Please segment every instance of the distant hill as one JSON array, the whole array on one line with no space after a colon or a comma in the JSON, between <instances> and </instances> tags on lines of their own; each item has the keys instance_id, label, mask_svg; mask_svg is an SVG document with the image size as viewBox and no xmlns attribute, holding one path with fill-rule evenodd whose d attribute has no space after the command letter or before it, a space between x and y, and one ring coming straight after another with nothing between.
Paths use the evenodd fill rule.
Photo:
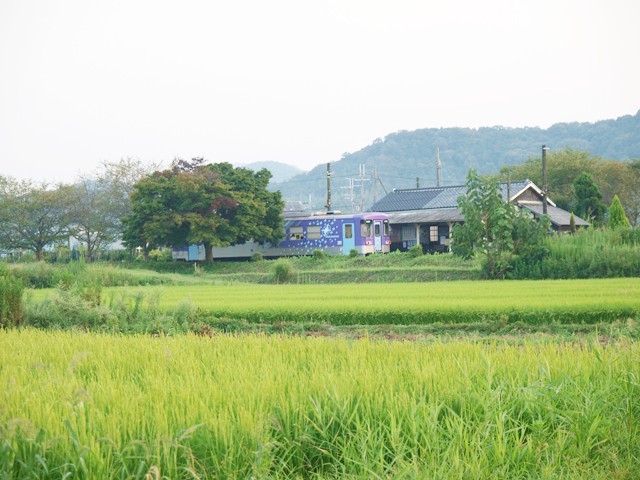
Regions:
<instances>
[{"instance_id":1,"label":"distant hill","mask_svg":"<svg viewBox=\"0 0 640 480\"><path fill-rule=\"evenodd\" d=\"M348 212L362 200L359 179L360 165L365 165L365 209L384 194L383 187L389 191L395 188L410 188L415 186L417 176L421 187L436 186L436 152L439 147L442 168L441 173L442 185L462 185L471 166L481 173L495 173L504 165L524 163L528 158L540 156L543 143L555 151L568 147L610 160L640 159L640 111L633 116L629 115L593 123L558 123L547 129L529 128L484 127L479 129L463 128L433 128L393 133L356 152L344 155L340 160L331 163L332 175L332 207ZM321 164L310 171L272 186L281 190L285 200L302 202L312 209L322 208L326 201L326 164ZM372 181L375 170L380 181Z\"/></svg>"},{"instance_id":2,"label":"distant hill","mask_svg":"<svg viewBox=\"0 0 640 480\"><path fill-rule=\"evenodd\" d=\"M265 168L271 172L272 176L271 183L278 183L285 182L293 177L304 173L304 170L298 168L284 163L273 161L263 161L259 162L255 162L241 166L256 171Z\"/></svg>"}]
</instances>

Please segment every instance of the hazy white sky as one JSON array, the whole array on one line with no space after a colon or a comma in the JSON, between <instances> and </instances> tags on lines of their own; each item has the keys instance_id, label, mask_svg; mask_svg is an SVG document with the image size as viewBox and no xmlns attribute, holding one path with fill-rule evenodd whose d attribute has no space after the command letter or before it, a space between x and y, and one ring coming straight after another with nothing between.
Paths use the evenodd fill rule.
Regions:
<instances>
[{"instance_id":1,"label":"hazy white sky","mask_svg":"<svg viewBox=\"0 0 640 480\"><path fill-rule=\"evenodd\" d=\"M132 157L153 161L202 156L213 162L245 163L272 159L308 169L369 145L374 139L396 131L435 127L541 126L568 121L594 121L636 113L640 108L640 1L636 0L438 0L321 0L171 1L153 0L0 0L0 175L54 181L71 181L78 173L92 171L101 161Z\"/></svg>"}]
</instances>

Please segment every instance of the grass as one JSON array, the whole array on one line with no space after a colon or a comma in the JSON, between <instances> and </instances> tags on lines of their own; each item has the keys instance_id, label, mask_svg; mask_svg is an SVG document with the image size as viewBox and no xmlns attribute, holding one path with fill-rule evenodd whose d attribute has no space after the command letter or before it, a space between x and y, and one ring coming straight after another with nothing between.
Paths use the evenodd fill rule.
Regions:
<instances>
[{"instance_id":1,"label":"grass","mask_svg":"<svg viewBox=\"0 0 640 480\"><path fill-rule=\"evenodd\" d=\"M463 341L431 344L314 338L239 336L152 338L23 330L0 332L0 384L4 387L0 414L0 473L9 478L580 478L635 478L640 454L640 409L636 400L640 394L640 346L634 342L608 344L547 344L510 346L500 342L482 345Z\"/></svg>"},{"instance_id":2,"label":"grass","mask_svg":"<svg viewBox=\"0 0 640 480\"><path fill-rule=\"evenodd\" d=\"M640 311L640 279L636 278L611 279L526 281L493 282L495 281L330 285L244 285L133 287L125 289L132 296L150 294L157 299L158 308L167 311L185 301L212 317L239 319L262 323L289 322L320 322L338 325L366 324L370 325L387 324L405 325L412 324L480 322L490 321L504 324L519 322L540 325L558 323L596 323L637 318ZM32 301L42 301L50 291L32 291ZM105 297L119 296L123 289L106 289Z\"/></svg>"}]
</instances>

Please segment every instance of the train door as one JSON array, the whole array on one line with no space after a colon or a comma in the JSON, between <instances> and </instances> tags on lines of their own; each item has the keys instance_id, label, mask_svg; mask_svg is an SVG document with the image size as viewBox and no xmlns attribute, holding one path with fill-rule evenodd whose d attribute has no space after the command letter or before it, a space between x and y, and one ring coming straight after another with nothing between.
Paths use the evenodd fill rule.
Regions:
<instances>
[{"instance_id":1,"label":"train door","mask_svg":"<svg viewBox=\"0 0 640 480\"><path fill-rule=\"evenodd\" d=\"M191 261L196 261L200 260L199 256L199 246L196 244L192 244L188 246L188 260Z\"/></svg>"},{"instance_id":2,"label":"train door","mask_svg":"<svg viewBox=\"0 0 640 480\"><path fill-rule=\"evenodd\" d=\"M374 224L374 239L375 251L377 252L382 251L382 221L375 221Z\"/></svg>"},{"instance_id":3,"label":"train door","mask_svg":"<svg viewBox=\"0 0 640 480\"><path fill-rule=\"evenodd\" d=\"M353 223L345 223L342 227L342 251L344 255L348 255L350 251L355 248L355 244L354 225Z\"/></svg>"}]
</instances>

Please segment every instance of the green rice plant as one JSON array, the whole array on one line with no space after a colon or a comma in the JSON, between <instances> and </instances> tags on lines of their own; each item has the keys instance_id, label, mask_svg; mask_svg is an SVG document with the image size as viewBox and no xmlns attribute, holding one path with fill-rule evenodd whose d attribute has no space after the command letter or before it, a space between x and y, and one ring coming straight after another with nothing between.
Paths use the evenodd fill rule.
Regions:
<instances>
[{"instance_id":1,"label":"green rice plant","mask_svg":"<svg viewBox=\"0 0 640 480\"><path fill-rule=\"evenodd\" d=\"M205 286L165 286L158 299L158 308L165 311L175 307L185 297L203 311L212 316L248 320L254 322L322 322L336 325L419 324L444 323L494 322L508 324L520 322L537 325L595 323L638 318L640 311L640 278L622 278L602 280L561 280L494 282L490 281L426 283L361 284L339 285L227 285ZM144 288L126 290L131 293L153 291Z\"/></svg>"},{"instance_id":2,"label":"green rice plant","mask_svg":"<svg viewBox=\"0 0 640 480\"><path fill-rule=\"evenodd\" d=\"M195 336L121 336L23 329L0 332L0 385L4 385L0 422L0 476L8 478L534 478L634 478L640 453L640 381L640 345L634 341L601 345L597 337L586 343L507 345L501 342L475 343L460 341L430 343L241 335Z\"/></svg>"}]
</instances>

